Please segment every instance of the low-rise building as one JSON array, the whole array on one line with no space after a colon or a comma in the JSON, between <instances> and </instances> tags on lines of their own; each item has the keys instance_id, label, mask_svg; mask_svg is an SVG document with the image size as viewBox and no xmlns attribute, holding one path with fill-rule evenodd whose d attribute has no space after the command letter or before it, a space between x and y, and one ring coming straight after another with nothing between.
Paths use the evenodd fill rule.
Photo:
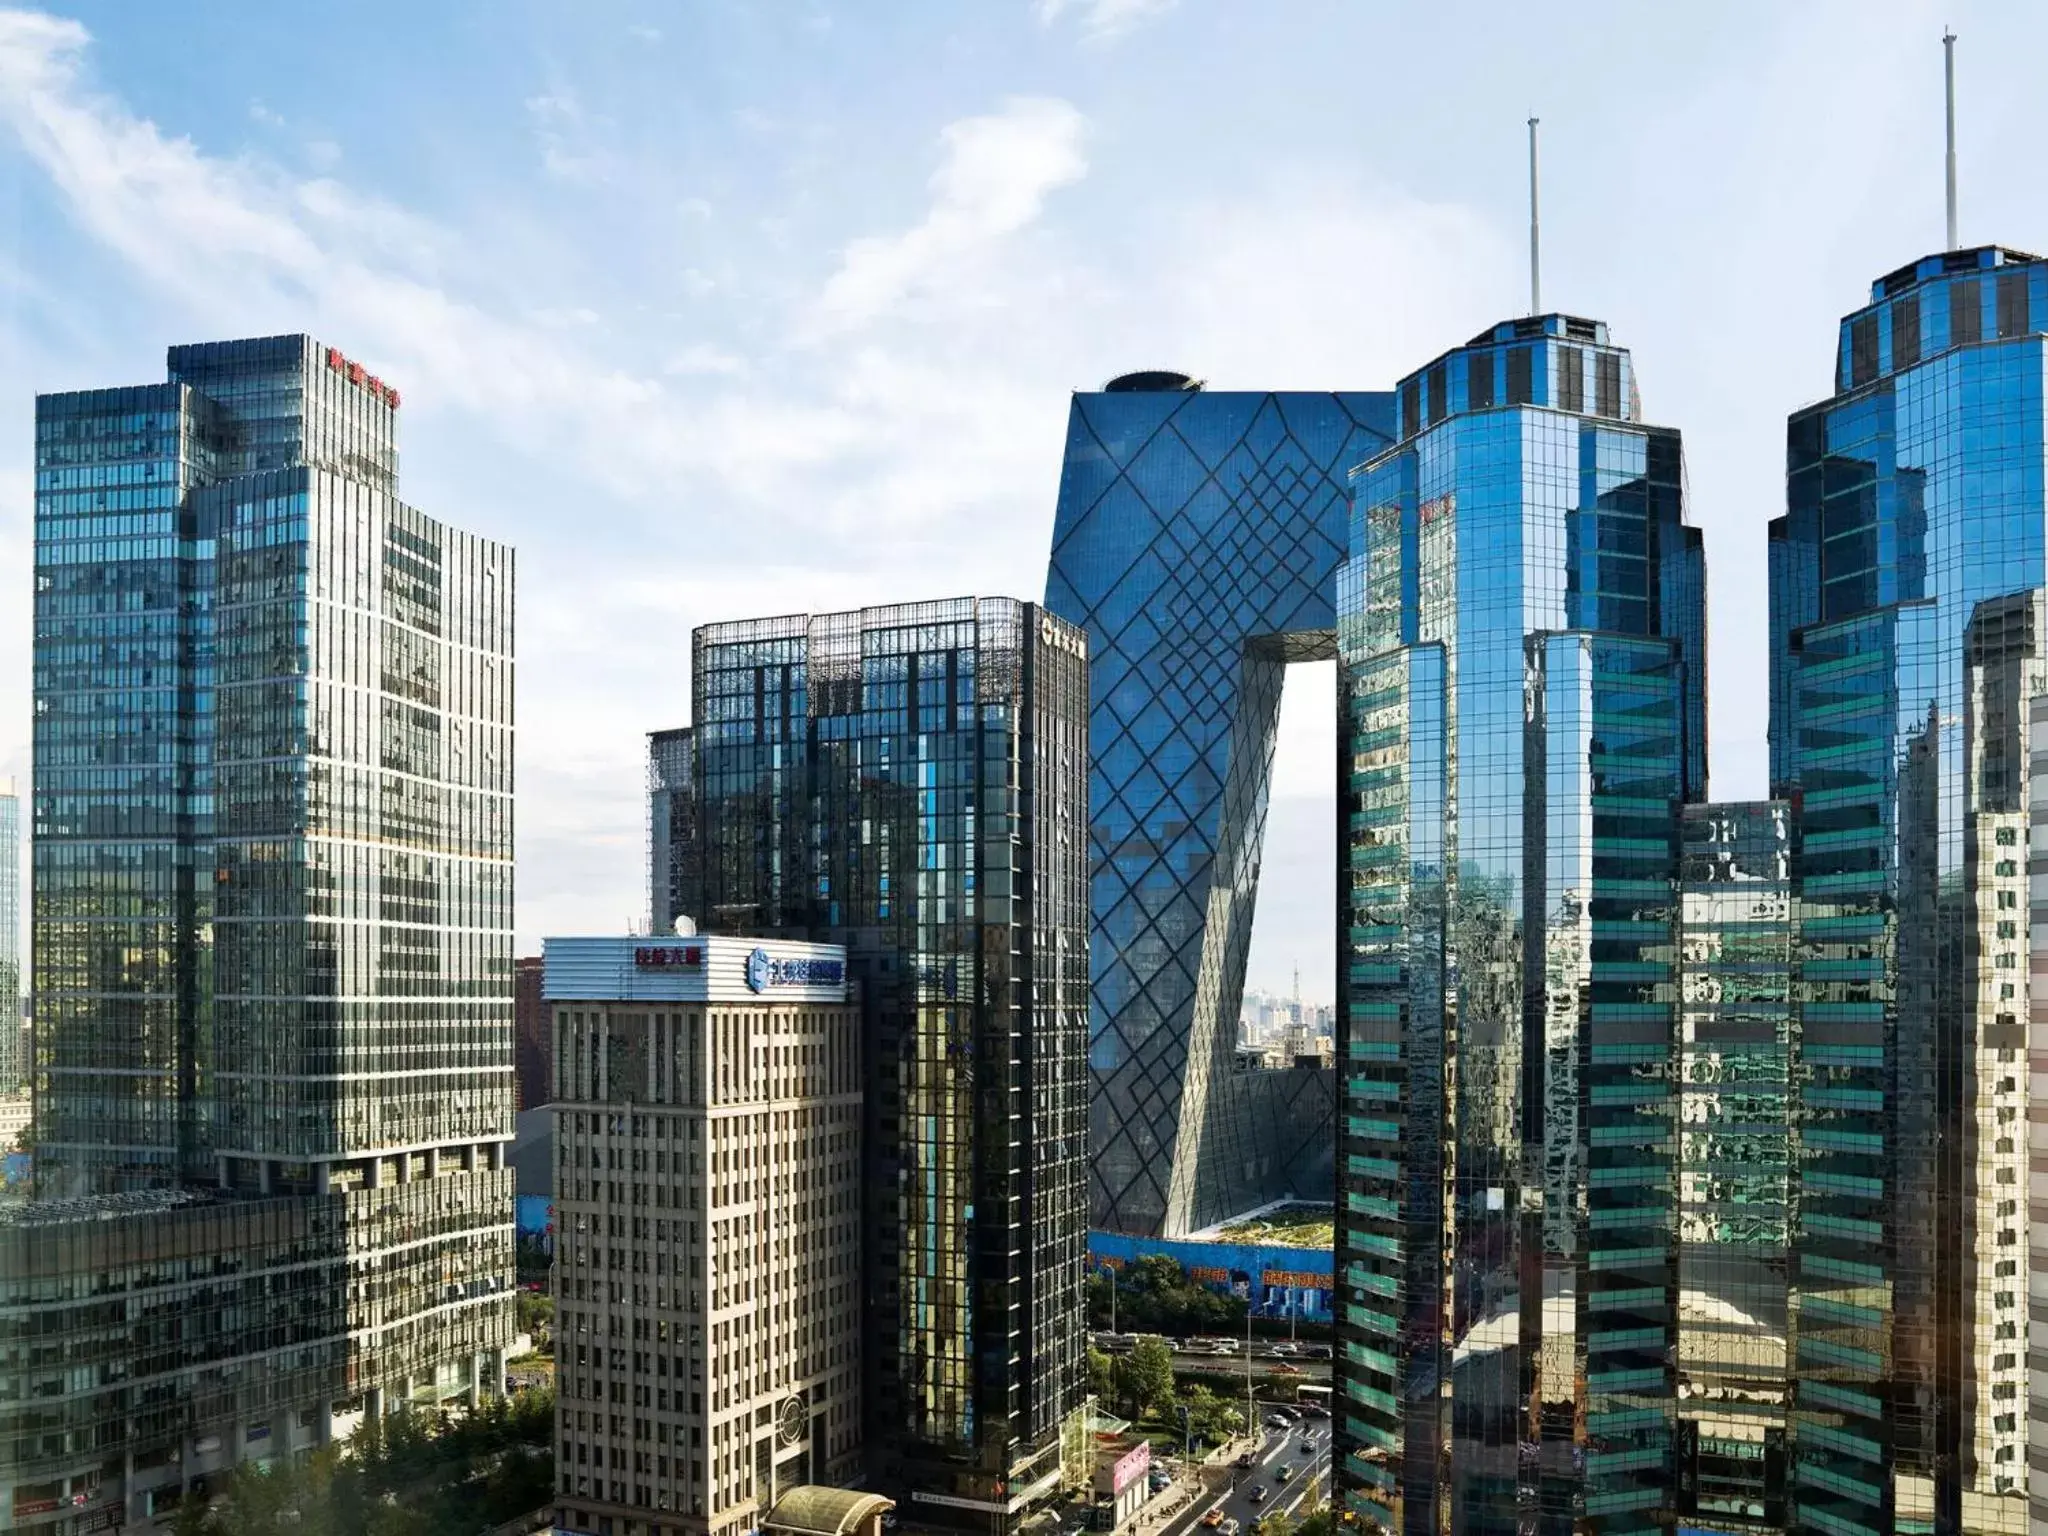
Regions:
<instances>
[{"instance_id":1,"label":"low-rise building","mask_svg":"<svg viewBox=\"0 0 2048 1536\"><path fill-rule=\"evenodd\" d=\"M1122 1433L1099 1433L1095 1436L1093 1483L1096 1530L1117 1531L1125 1528L1147 1500L1151 1463L1151 1441L1142 1435Z\"/></svg>"},{"instance_id":2,"label":"low-rise building","mask_svg":"<svg viewBox=\"0 0 2048 1536\"><path fill-rule=\"evenodd\" d=\"M860 1022L840 946L691 935L657 940L641 937L549 939L544 948L545 994L554 1036L558 1529L626 1536L731 1536L758 1528L781 1495L799 1484L840 1484L858 1478L862 1463L860 1330L862 1052Z\"/></svg>"}]
</instances>

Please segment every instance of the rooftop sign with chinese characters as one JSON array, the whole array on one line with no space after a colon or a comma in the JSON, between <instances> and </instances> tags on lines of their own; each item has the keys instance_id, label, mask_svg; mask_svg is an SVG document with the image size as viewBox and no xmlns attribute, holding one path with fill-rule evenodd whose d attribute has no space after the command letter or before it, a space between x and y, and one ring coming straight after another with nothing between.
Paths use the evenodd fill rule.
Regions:
<instances>
[{"instance_id":1,"label":"rooftop sign with chinese characters","mask_svg":"<svg viewBox=\"0 0 2048 1536\"><path fill-rule=\"evenodd\" d=\"M326 365L332 371L344 374L351 384L364 388L395 410L400 406L401 396L397 388L373 375L369 375L361 364L346 358L338 348L328 347L326 351Z\"/></svg>"},{"instance_id":2,"label":"rooftop sign with chinese characters","mask_svg":"<svg viewBox=\"0 0 2048 1536\"><path fill-rule=\"evenodd\" d=\"M543 945L543 997L550 1002L724 1003L775 1006L791 1003L844 1003L851 997L852 985L844 947L788 940L718 935L694 935L657 940L641 935L548 938Z\"/></svg>"}]
</instances>

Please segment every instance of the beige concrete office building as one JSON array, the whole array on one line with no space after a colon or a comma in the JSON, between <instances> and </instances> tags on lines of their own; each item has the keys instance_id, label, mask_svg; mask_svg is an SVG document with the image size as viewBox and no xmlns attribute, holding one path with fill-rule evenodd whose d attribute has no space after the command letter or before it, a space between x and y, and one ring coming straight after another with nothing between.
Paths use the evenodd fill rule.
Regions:
<instances>
[{"instance_id":1,"label":"beige concrete office building","mask_svg":"<svg viewBox=\"0 0 2048 1536\"><path fill-rule=\"evenodd\" d=\"M860 1200L862 1069L859 1020L841 947L784 941L685 936L548 939L544 949L544 993L554 1035L558 1530L628 1536L733 1536L759 1527L779 1495L802 1483L844 1484L861 1475Z\"/></svg>"}]
</instances>

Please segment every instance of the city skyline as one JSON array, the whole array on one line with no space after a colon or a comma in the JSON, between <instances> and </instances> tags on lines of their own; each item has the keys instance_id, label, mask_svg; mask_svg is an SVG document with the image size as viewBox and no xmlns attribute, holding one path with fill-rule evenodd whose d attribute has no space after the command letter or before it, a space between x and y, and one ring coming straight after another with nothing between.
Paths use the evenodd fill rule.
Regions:
<instances>
[{"instance_id":1,"label":"city skyline","mask_svg":"<svg viewBox=\"0 0 2048 1536\"><path fill-rule=\"evenodd\" d=\"M2010 230L1949 208L1947 244L1869 203L1919 183L1901 121L1875 128L1891 178L1831 165L1845 206L1814 223L1797 173L1750 157L1769 239L1731 223L1711 269L1684 243L1716 182L1675 218L1632 144L1567 217L1657 230L1653 277L1576 244L1563 305L1501 241L1507 201L1437 190L1444 145L1331 155L1365 179L1246 178L1274 220L1337 211L1327 271L1229 216L1205 259L1124 222L1151 91L1239 32L1215 0L1030 0L1007 31L963 21L944 100L1017 82L920 137L914 111L843 116L900 145L840 184L804 172L847 154L800 131L850 110L843 80L723 111L789 179L768 196L662 189L692 278L528 230L488 281L462 249L490 217L437 194L462 137L405 168L314 128L311 97L247 103L264 152L159 130L177 73L129 74L138 34L0 8L0 169L66 220L0 288L64 293L124 273L72 326L0 304L0 386L32 354L33 648L0 637L0 689L31 677L35 1198L0 1210L0 1304L16 1321L2 1416L13 1515L81 1531L170 1513L230 1465L343 1439L399 1402L455 1406L510 1392L514 1108L561 1093L548 1248L563 1340L557 1525L744 1536L790 1478L866 1481L910 1520L997 1534L1071 1481L1098 1405L1084 1276L1150 1250L1221 1291L1273 1280L1186 1256L1233 1217L1326 1203L1320 1269L1276 1267L1329 1300L1329 1471L1293 1467L1367 1533L2017 1536L2048 1519L2048 1291L2048 1096L2041 940L2047 922L2048 733L2048 258L2009 186ZM551 195L614 211L666 116L591 95L593 55L537 21L487 64ZM803 25L733 22L733 36L907 58L897 27L806 4ZM1940 102L1940 56L1905 14L1914 49L1859 38L1835 58ZM126 313L171 343L161 372L73 376L128 351L104 317ZM601 26L658 56L698 28L621 0ZM193 266L243 275L234 299L146 250L135 215ZM1640 67L1695 34L1615 17ZM931 170L924 212L844 194L896 186L907 165ZM423 55L470 40L460 11L422 26ZM0 427L0 564L11 555L10 442ZM1126 318L1141 251L1160 297ZM544 84L504 97L524 49ZM1577 301L1589 271L1623 306Z\"/></svg>"},{"instance_id":2,"label":"city skyline","mask_svg":"<svg viewBox=\"0 0 2048 1536\"><path fill-rule=\"evenodd\" d=\"M1565 57L1567 40L1519 15L1474 39L1434 15L1372 19L1310 9L1239 23L1220 7L1028 6L1011 10L949 25L945 71L919 70L941 46L863 16L819 11L731 23L734 68L788 53L807 60L805 94L768 102L729 82L692 107L636 84L713 45L693 24L625 9L573 33L542 18L493 30L485 73L448 67L474 40L473 13L449 12L399 56L322 17L295 36L202 13L174 24L194 46L163 47L171 18L79 7L93 41L29 11L0 28L0 155L23 202L0 322L0 376L21 393L136 375L165 341L313 326L410 385L433 432L407 469L434 505L467 480L536 554L529 631L552 640L521 701L565 726L534 746L520 852L535 873L517 919L522 953L544 933L621 927L643 851L637 738L681 697L675 659L639 642L652 623L861 601L890 561L889 596L1006 589L1049 527L1064 394L1137 366L1180 366L1220 387L1381 387L1521 301L1523 63ZM1716 663L1738 674L1763 658L1750 612L1763 575L1749 535L1781 501L1777 424L1828 387L1821 340L1873 271L1940 244L1939 20L1931 12L1754 7L1741 23L1609 11L1569 40L1570 62L1609 81L1597 111L1544 102L1546 282L1551 302L1624 325L1691 439L1699 523L1730 554L1710 625ZM2033 114L2024 67L2048 32L2029 8L1983 6L1960 20L1962 231L2043 249L2044 170L2021 152ZM1390 74L1388 111L1432 128L1392 146L1354 131L1338 61L1386 54L1453 60L1468 87L1513 98L1498 120L1433 104L1426 69ZM1272 857L1306 871L1322 839L1328 736L1284 728ZM1272 991L1333 964L1319 889L1295 913L1266 904L1290 949L1255 940L1250 983ZM1718 698L1717 792L1766 792L1759 713ZM1 632L0 768L25 777L25 631ZM1186 84L1224 67L1241 80L1259 135L1184 120ZM0 550L26 549L25 439L0 435ZM312 73L303 97L197 90L195 70L270 79L286 51ZM872 152L843 184L821 177L825 144L860 122ZM1655 262L1603 242L1614 213L1663 230ZM1851 140L1828 133L1870 91L1901 105ZM630 553L633 572L596 612L575 595ZM190 232L206 262L161 263L155 228ZM205 204L235 215L189 231L179 208ZM105 296L89 313L59 302L79 282ZM833 63L842 49L870 56L858 84ZM1136 249L1149 263L1142 286L1114 275ZM1832 145L1827 158L1781 154L1785 141ZM1605 126L1632 125L1618 165ZM667 487L690 481L686 519Z\"/></svg>"}]
</instances>

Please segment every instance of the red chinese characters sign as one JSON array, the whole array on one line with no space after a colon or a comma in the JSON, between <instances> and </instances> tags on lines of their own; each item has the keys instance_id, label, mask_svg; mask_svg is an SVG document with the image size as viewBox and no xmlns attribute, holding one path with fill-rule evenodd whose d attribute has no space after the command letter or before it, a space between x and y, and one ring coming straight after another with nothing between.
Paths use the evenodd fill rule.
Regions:
<instances>
[{"instance_id":1,"label":"red chinese characters sign","mask_svg":"<svg viewBox=\"0 0 2048 1536\"><path fill-rule=\"evenodd\" d=\"M663 969L701 966L703 951L700 947L684 946L645 946L634 949L634 963L638 968Z\"/></svg>"},{"instance_id":2,"label":"red chinese characters sign","mask_svg":"<svg viewBox=\"0 0 2048 1536\"><path fill-rule=\"evenodd\" d=\"M326 364L329 369L342 374L353 384L366 389L393 409L397 409L401 401L400 393L395 387L373 375L369 375L362 365L348 358L337 348L326 348Z\"/></svg>"}]
</instances>

